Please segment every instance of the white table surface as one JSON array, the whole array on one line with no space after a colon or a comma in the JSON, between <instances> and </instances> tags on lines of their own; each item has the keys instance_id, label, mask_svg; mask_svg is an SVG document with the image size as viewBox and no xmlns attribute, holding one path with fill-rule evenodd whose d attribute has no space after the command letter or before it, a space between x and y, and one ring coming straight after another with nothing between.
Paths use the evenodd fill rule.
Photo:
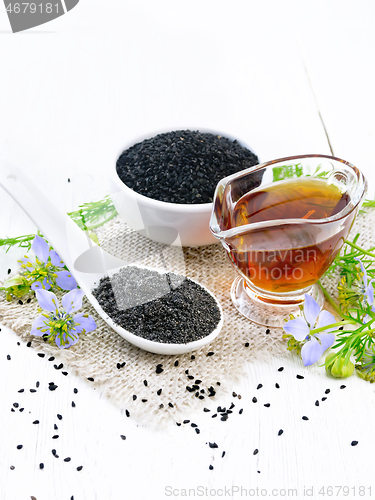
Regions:
<instances>
[{"instance_id":1,"label":"white table surface","mask_svg":"<svg viewBox=\"0 0 375 500\"><path fill-rule=\"evenodd\" d=\"M4 8L0 7L0 155L25 169L65 212L75 209L81 203L102 198L107 192L107 171L124 145L144 134L180 128L212 129L243 139L264 160L305 153L333 154L348 160L364 171L370 181L369 197L374 195L375 103L374 99L375 5L372 1L259 2L255 1L120 1L82 0L74 10L47 25L12 35ZM185 496L240 498L245 497L323 498L321 487L333 486L332 497L345 498L338 487L350 487L348 498L374 498L374 387L354 376L345 381L328 378L321 367L304 368L301 361L291 354L261 362L250 357L245 376L232 388L243 397L235 401L235 414L226 422L216 421L206 414L183 415L200 425L200 436L189 426L170 426L157 430L123 414L83 380L71 374L65 378L45 359L41 359L4 325L0 329L0 499L22 500L34 497L38 500L163 498ZM0 237L32 233L37 229L4 191L0 190ZM0 277L14 267L19 251L0 251ZM54 422L59 426L60 439L52 441ZM26 411L10 412L13 403L18 401ZM59 383L59 391L48 391L48 381ZM232 400L225 399L212 404L229 406ZM220 448L211 450L206 443L215 441ZM51 448L58 449L59 459L51 455ZM39 381L37 394L28 392Z\"/></svg>"}]
</instances>

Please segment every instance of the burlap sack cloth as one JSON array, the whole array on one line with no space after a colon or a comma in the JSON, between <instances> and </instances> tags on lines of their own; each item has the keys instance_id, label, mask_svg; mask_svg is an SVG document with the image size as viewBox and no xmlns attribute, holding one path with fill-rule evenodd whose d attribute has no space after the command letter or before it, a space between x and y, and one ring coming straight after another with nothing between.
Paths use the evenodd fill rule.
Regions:
<instances>
[{"instance_id":1,"label":"burlap sack cloth","mask_svg":"<svg viewBox=\"0 0 375 500\"><path fill-rule=\"evenodd\" d=\"M83 310L93 316L97 325L96 330L81 337L76 345L68 349L61 350L44 342L42 338L29 336L33 319L38 315L37 303L34 299L28 304L19 305L17 300L7 303L2 292L0 298L0 321L15 331L25 342L32 341L32 347L56 358L55 362L64 364L64 369L86 378L94 378L93 385L124 411L128 410L130 416L145 421L159 422L167 418L178 419L189 410L207 407L215 397L208 397L208 389L211 385L218 395L235 390L235 382L243 373L245 363L271 354L276 355L286 351L281 329L271 329L268 334L266 327L256 325L239 314L232 304L230 297L230 289L236 273L228 261L224 250L220 244L205 247L183 248L168 247L151 241L133 231L118 217L98 230L98 236L103 248L128 262L167 269L187 276L201 283L215 294L222 306L225 318L223 329L217 339L209 345L197 351L182 355L163 356L146 352L130 344L108 326L85 299ZM359 216L351 232L351 238L358 232L362 235L357 243L367 248L374 246L373 230L375 222L375 209ZM204 389L203 400L196 397L195 392L189 392L185 387L193 385L196 379L202 380L199 388ZM337 277L324 282L330 292L335 294ZM156 373L156 368L160 363L163 369L162 373ZM119 369L117 365L124 362L125 366Z\"/></svg>"}]
</instances>

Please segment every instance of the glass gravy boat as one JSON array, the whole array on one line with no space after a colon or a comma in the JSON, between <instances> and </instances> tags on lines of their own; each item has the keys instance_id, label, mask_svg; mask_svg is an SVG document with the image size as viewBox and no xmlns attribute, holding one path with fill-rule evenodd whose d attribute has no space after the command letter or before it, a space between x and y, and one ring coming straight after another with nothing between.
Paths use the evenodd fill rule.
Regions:
<instances>
[{"instance_id":1,"label":"glass gravy boat","mask_svg":"<svg viewBox=\"0 0 375 500\"><path fill-rule=\"evenodd\" d=\"M340 250L351 228L367 189L367 181L358 169L346 161L326 155L304 155L275 160L247 169L222 179L216 188L210 225L213 235L221 241L233 266L239 275L232 284L231 295L233 303L242 314L257 323L281 328L290 314L297 314L307 292L322 306L324 298L320 288L315 284L329 267Z\"/></svg>"}]
</instances>

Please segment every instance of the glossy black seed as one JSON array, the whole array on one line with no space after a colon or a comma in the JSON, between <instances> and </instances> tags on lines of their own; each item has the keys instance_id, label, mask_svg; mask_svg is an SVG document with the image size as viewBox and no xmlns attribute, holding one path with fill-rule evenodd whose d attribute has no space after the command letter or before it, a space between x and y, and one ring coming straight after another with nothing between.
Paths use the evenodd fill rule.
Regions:
<instances>
[{"instance_id":1,"label":"glossy black seed","mask_svg":"<svg viewBox=\"0 0 375 500\"><path fill-rule=\"evenodd\" d=\"M240 409L239 412L239 414L242 414L243 413L243 409Z\"/></svg>"},{"instance_id":2,"label":"glossy black seed","mask_svg":"<svg viewBox=\"0 0 375 500\"><path fill-rule=\"evenodd\" d=\"M284 367L279 367L281 368L278 368L279 373L280 372L284 370Z\"/></svg>"},{"instance_id":3,"label":"glossy black seed","mask_svg":"<svg viewBox=\"0 0 375 500\"><path fill-rule=\"evenodd\" d=\"M319 402L317 399L315 402L315 406L319 406Z\"/></svg>"},{"instance_id":4,"label":"glossy black seed","mask_svg":"<svg viewBox=\"0 0 375 500\"><path fill-rule=\"evenodd\" d=\"M120 435L121 439L124 440L126 439L126 436L124 435Z\"/></svg>"},{"instance_id":5,"label":"glossy black seed","mask_svg":"<svg viewBox=\"0 0 375 500\"><path fill-rule=\"evenodd\" d=\"M181 426L181 423L180 422L176 422L177 427L178 426Z\"/></svg>"},{"instance_id":6,"label":"glossy black seed","mask_svg":"<svg viewBox=\"0 0 375 500\"><path fill-rule=\"evenodd\" d=\"M38 356L42 358L46 357L45 356L45 353L37 353Z\"/></svg>"},{"instance_id":7,"label":"glossy black seed","mask_svg":"<svg viewBox=\"0 0 375 500\"><path fill-rule=\"evenodd\" d=\"M23 445L17 445L17 448L18 450L23 448Z\"/></svg>"},{"instance_id":8,"label":"glossy black seed","mask_svg":"<svg viewBox=\"0 0 375 500\"><path fill-rule=\"evenodd\" d=\"M267 328L266 330L266 334L269 334L270 333L270 329Z\"/></svg>"},{"instance_id":9,"label":"glossy black seed","mask_svg":"<svg viewBox=\"0 0 375 500\"><path fill-rule=\"evenodd\" d=\"M228 415L227 414L223 414L220 419L222 421L226 421L228 419Z\"/></svg>"},{"instance_id":10,"label":"glossy black seed","mask_svg":"<svg viewBox=\"0 0 375 500\"><path fill-rule=\"evenodd\" d=\"M68 183L70 183L71 182L69 177L68 179Z\"/></svg>"},{"instance_id":11,"label":"glossy black seed","mask_svg":"<svg viewBox=\"0 0 375 500\"><path fill-rule=\"evenodd\" d=\"M164 371L162 367L163 366L162 364L158 364L156 367L156 373L159 374L163 372Z\"/></svg>"},{"instance_id":12,"label":"glossy black seed","mask_svg":"<svg viewBox=\"0 0 375 500\"><path fill-rule=\"evenodd\" d=\"M83 466L78 466L77 469L77 471L81 471L83 468Z\"/></svg>"},{"instance_id":13,"label":"glossy black seed","mask_svg":"<svg viewBox=\"0 0 375 500\"><path fill-rule=\"evenodd\" d=\"M157 395L159 395L160 396L162 392L162 388L161 388L157 391Z\"/></svg>"},{"instance_id":14,"label":"glossy black seed","mask_svg":"<svg viewBox=\"0 0 375 500\"><path fill-rule=\"evenodd\" d=\"M198 434L200 434L200 430L197 428L195 428L195 432Z\"/></svg>"},{"instance_id":15,"label":"glossy black seed","mask_svg":"<svg viewBox=\"0 0 375 500\"><path fill-rule=\"evenodd\" d=\"M306 421L310 419L306 416L302 416L302 419Z\"/></svg>"},{"instance_id":16,"label":"glossy black seed","mask_svg":"<svg viewBox=\"0 0 375 500\"><path fill-rule=\"evenodd\" d=\"M11 408L11 412L15 412L15 409L13 408Z\"/></svg>"},{"instance_id":17,"label":"glossy black seed","mask_svg":"<svg viewBox=\"0 0 375 500\"><path fill-rule=\"evenodd\" d=\"M230 408L229 406L229 410L231 410L235 407L234 403L231 403Z\"/></svg>"},{"instance_id":18,"label":"glossy black seed","mask_svg":"<svg viewBox=\"0 0 375 500\"><path fill-rule=\"evenodd\" d=\"M208 356L213 356L214 354L214 352L210 351L212 352L208 352L207 355Z\"/></svg>"},{"instance_id":19,"label":"glossy black seed","mask_svg":"<svg viewBox=\"0 0 375 500\"><path fill-rule=\"evenodd\" d=\"M211 465L209 465L209 470L213 470L215 468Z\"/></svg>"},{"instance_id":20,"label":"glossy black seed","mask_svg":"<svg viewBox=\"0 0 375 500\"><path fill-rule=\"evenodd\" d=\"M116 166L118 176L128 187L141 194L160 201L194 204L212 202L215 188L220 179L236 172L257 164L259 159L250 151L243 147L239 143L219 135L187 130L179 130L160 134L136 144L123 152L117 161Z\"/></svg>"},{"instance_id":21,"label":"glossy black seed","mask_svg":"<svg viewBox=\"0 0 375 500\"><path fill-rule=\"evenodd\" d=\"M246 348L249 347L250 343L249 345L249 342L246 342L244 345Z\"/></svg>"},{"instance_id":22,"label":"glossy black seed","mask_svg":"<svg viewBox=\"0 0 375 500\"><path fill-rule=\"evenodd\" d=\"M217 446L216 442L212 442L214 443L209 442L209 447L212 448L218 448L218 444Z\"/></svg>"},{"instance_id":23,"label":"glossy black seed","mask_svg":"<svg viewBox=\"0 0 375 500\"><path fill-rule=\"evenodd\" d=\"M127 417L130 417L130 413L126 408L125 412Z\"/></svg>"},{"instance_id":24,"label":"glossy black seed","mask_svg":"<svg viewBox=\"0 0 375 500\"><path fill-rule=\"evenodd\" d=\"M62 420L63 417L59 414L57 414L57 418L60 420Z\"/></svg>"},{"instance_id":25,"label":"glossy black seed","mask_svg":"<svg viewBox=\"0 0 375 500\"><path fill-rule=\"evenodd\" d=\"M56 389L58 386L53 383L50 383L49 386L49 390L52 391L56 390Z\"/></svg>"},{"instance_id":26,"label":"glossy black seed","mask_svg":"<svg viewBox=\"0 0 375 500\"><path fill-rule=\"evenodd\" d=\"M191 427L195 428L198 427L197 424L193 423L191 423Z\"/></svg>"},{"instance_id":27,"label":"glossy black seed","mask_svg":"<svg viewBox=\"0 0 375 500\"><path fill-rule=\"evenodd\" d=\"M329 394L330 393L330 389L326 389L325 392L325 394Z\"/></svg>"},{"instance_id":28,"label":"glossy black seed","mask_svg":"<svg viewBox=\"0 0 375 500\"><path fill-rule=\"evenodd\" d=\"M71 460L71 458L70 457L66 457L64 460L64 462L70 462Z\"/></svg>"},{"instance_id":29,"label":"glossy black seed","mask_svg":"<svg viewBox=\"0 0 375 500\"><path fill-rule=\"evenodd\" d=\"M40 383L38 380L36 383L36 387L39 388L40 384Z\"/></svg>"},{"instance_id":30,"label":"glossy black seed","mask_svg":"<svg viewBox=\"0 0 375 500\"><path fill-rule=\"evenodd\" d=\"M44 469L44 465L45 464L41 463L40 462L39 467L41 470Z\"/></svg>"},{"instance_id":31,"label":"glossy black seed","mask_svg":"<svg viewBox=\"0 0 375 500\"><path fill-rule=\"evenodd\" d=\"M193 354L191 357L191 360L195 360L195 356Z\"/></svg>"},{"instance_id":32,"label":"glossy black seed","mask_svg":"<svg viewBox=\"0 0 375 500\"><path fill-rule=\"evenodd\" d=\"M58 427L55 423L54 425L54 429L57 430L58 430Z\"/></svg>"},{"instance_id":33,"label":"glossy black seed","mask_svg":"<svg viewBox=\"0 0 375 500\"><path fill-rule=\"evenodd\" d=\"M191 423L190 422L190 420L186 420L186 419L182 422L185 424Z\"/></svg>"},{"instance_id":34,"label":"glossy black seed","mask_svg":"<svg viewBox=\"0 0 375 500\"><path fill-rule=\"evenodd\" d=\"M15 468L12 464L10 467L10 470L15 470Z\"/></svg>"},{"instance_id":35,"label":"glossy black seed","mask_svg":"<svg viewBox=\"0 0 375 500\"><path fill-rule=\"evenodd\" d=\"M147 380L144 380L143 382L146 387L148 384Z\"/></svg>"},{"instance_id":36,"label":"glossy black seed","mask_svg":"<svg viewBox=\"0 0 375 500\"><path fill-rule=\"evenodd\" d=\"M268 408L269 407L271 406L270 403L267 403L263 405Z\"/></svg>"},{"instance_id":37,"label":"glossy black seed","mask_svg":"<svg viewBox=\"0 0 375 500\"><path fill-rule=\"evenodd\" d=\"M7 356L7 360L11 360L11 356L8 354Z\"/></svg>"},{"instance_id":38,"label":"glossy black seed","mask_svg":"<svg viewBox=\"0 0 375 500\"><path fill-rule=\"evenodd\" d=\"M29 347L31 347L32 342L30 341L28 342L27 342L26 346Z\"/></svg>"},{"instance_id":39,"label":"glossy black seed","mask_svg":"<svg viewBox=\"0 0 375 500\"><path fill-rule=\"evenodd\" d=\"M233 392L232 391L232 396L235 397L237 397L237 393Z\"/></svg>"},{"instance_id":40,"label":"glossy black seed","mask_svg":"<svg viewBox=\"0 0 375 500\"><path fill-rule=\"evenodd\" d=\"M24 389L21 389L17 392L22 393L24 392Z\"/></svg>"},{"instance_id":41,"label":"glossy black seed","mask_svg":"<svg viewBox=\"0 0 375 500\"><path fill-rule=\"evenodd\" d=\"M92 382L94 382L94 378L93 377L89 377L86 379Z\"/></svg>"},{"instance_id":42,"label":"glossy black seed","mask_svg":"<svg viewBox=\"0 0 375 500\"><path fill-rule=\"evenodd\" d=\"M29 303L31 302L31 298L28 298L26 302Z\"/></svg>"},{"instance_id":43,"label":"glossy black seed","mask_svg":"<svg viewBox=\"0 0 375 500\"><path fill-rule=\"evenodd\" d=\"M35 420L34 422L33 420L33 424L39 424L39 420Z\"/></svg>"},{"instance_id":44,"label":"glossy black seed","mask_svg":"<svg viewBox=\"0 0 375 500\"><path fill-rule=\"evenodd\" d=\"M65 376L69 375L68 374L68 372L64 371L60 372Z\"/></svg>"},{"instance_id":45,"label":"glossy black seed","mask_svg":"<svg viewBox=\"0 0 375 500\"><path fill-rule=\"evenodd\" d=\"M194 377L195 376L189 375L186 377L190 380L194 379Z\"/></svg>"},{"instance_id":46,"label":"glossy black seed","mask_svg":"<svg viewBox=\"0 0 375 500\"><path fill-rule=\"evenodd\" d=\"M258 390L264 386L262 384L258 384L257 388Z\"/></svg>"},{"instance_id":47,"label":"glossy black seed","mask_svg":"<svg viewBox=\"0 0 375 500\"><path fill-rule=\"evenodd\" d=\"M224 450L222 453L222 459L225 455L226 453Z\"/></svg>"},{"instance_id":48,"label":"glossy black seed","mask_svg":"<svg viewBox=\"0 0 375 500\"><path fill-rule=\"evenodd\" d=\"M253 403L256 403L257 402L257 398L255 397L253 397L252 400Z\"/></svg>"},{"instance_id":49,"label":"glossy black seed","mask_svg":"<svg viewBox=\"0 0 375 500\"><path fill-rule=\"evenodd\" d=\"M48 361L54 361L55 359L55 357L51 356L52 357L48 358Z\"/></svg>"},{"instance_id":50,"label":"glossy black seed","mask_svg":"<svg viewBox=\"0 0 375 500\"><path fill-rule=\"evenodd\" d=\"M281 429L278 431L278 436L281 436L282 435L284 431Z\"/></svg>"},{"instance_id":51,"label":"glossy black seed","mask_svg":"<svg viewBox=\"0 0 375 500\"><path fill-rule=\"evenodd\" d=\"M59 437L59 435L56 435L52 436L52 439L58 439Z\"/></svg>"},{"instance_id":52,"label":"glossy black seed","mask_svg":"<svg viewBox=\"0 0 375 500\"><path fill-rule=\"evenodd\" d=\"M56 457L57 457L56 452L56 450L54 449L52 449L52 454Z\"/></svg>"},{"instance_id":53,"label":"glossy black seed","mask_svg":"<svg viewBox=\"0 0 375 500\"><path fill-rule=\"evenodd\" d=\"M76 395L78 393L78 389L76 388L75 387L73 391Z\"/></svg>"},{"instance_id":54,"label":"glossy black seed","mask_svg":"<svg viewBox=\"0 0 375 500\"><path fill-rule=\"evenodd\" d=\"M341 389L343 389L347 387L345 385L341 385L340 388Z\"/></svg>"},{"instance_id":55,"label":"glossy black seed","mask_svg":"<svg viewBox=\"0 0 375 500\"><path fill-rule=\"evenodd\" d=\"M202 381L198 379L196 381L195 379L195 384L199 384L198 385L202 383Z\"/></svg>"},{"instance_id":56,"label":"glossy black seed","mask_svg":"<svg viewBox=\"0 0 375 500\"><path fill-rule=\"evenodd\" d=\"M206 412L210 412L211 410L205 407L204 409L203 407L203 411Z\"/></svg>"},{"instance_id":57,"label":"glossy black seed","mask_svg":"<svg viewBox=\"0 0 375 500\"><path fill-rule=\"evenodd\" d=\"M11 269L8 269L7 274L8 272L8 276L11 272Z\"/></svg>"},{"instance_id":58,"label":"glossy black seed","mask_svg":"<svg viewBox=\"0 0 375 500\"><path fill-rule=\"evenodd\" d=\"M170 401L168 404L169 407L174 408L174 406Z\"/></svg>"},{"instance_id":59,"label":"glossy black seed","mask_svg":"<svg viewBox=\"0 0 375 500\"><path fill-rule=\"evenodd\" d=\"M216 412L215 414L213 414L211 418L216 418L217 416Z\"/></svg>"},{"instance_id":60,"label":"glossy black seed","mask_svg":"<svg viewBox=\"0 0 375 500\"><path fill-rule=\"evenodd\" d=\"M36 389L30 389L30 393L33 393L37 392Z\"/></svg>"},{"instance_id":61,"label":"glossy black seed","mask_svg":"<svg viewBox=\"0 0 375 500\"><path fill-rule=\"evenodd\" d=\"M275 383L275 386L277 389L281 387L280 386L278 383Z\"/></svg>"},{"instance_id":62,"label":"glossy black seed","mask_svg":"<svg viewBox=\"0 0 375 500\"><path fill-rule=\"evenodd\" d=\"M323 401L327 400L327 397L322 397L321 400Z\"/></svg>"},{"instance_id":63,"label":"glossy black seed","mask_svg":"<svg viewBox=\"0 0 375 500\"><path fill-rule=\"evenodd\" d=\"M77 406L76 405L74 401L72 401L71 405L73 408Z\"/></svg>"},{"instance_id":64,"label":"glossy black seed","mask_svg":"<svg viewBox=\"0 0 375 500\"><path fill-rule=\"evenodd\" d=\"M21 300L19 300L18 303L19 305L23 305L23 301Z\"/></svg>"},{"instance_id":65,"label":"glossy black seed","mask_svg":"<svg viewBox=\"0 0 375 500\"><path fill-rule=\"evenodd\" d=\"M20 407L19 406L19 404L15 402L14 404L13 402L13 406L16 408Z\"/></svg>"},{"instance_id":66,"label":"glossy black seed","mask_svg":"<svg viewBox=\"0 0 375 500\"><path fill-rule=\"evenodd\" d=\"M19 412L23 412L24 410L24 408L20 408L19 411Z\"/></svg>"},{"instance_id":67,"label":"glossy black seed","mask_svg":"<svg viewBox=\"0 0 375 500\"><path fill-rule=\"evenodd\" d=\"M175 368L176 367L179 365L179 361L177 359L174 364Z\"/></svg>"},{"instance_id":68,"label":"glossy black seed","mask_svg":"<svg viewBox=\"0 0 375 500\"><path fill-rule=\"evenodd\" d=\"M300 375L296 375L296 378L299 379L304 379L304 376Z\"/></svg>"},{"instance_id":69,"label":"glossy black seed","mask_svg":"<svg viewBox=\"0 0 375 500\"><path fill-rule=\"evenodd\" d=\"M259 451L260 450L256 449L253 451L253 455L257 455Z\"/></svg>"},{"instance_id":70,"label":"glossy black seed","mask_svg":"<svg viewBox=\"0 0 375 500\"><path fill-rule=\"evenodd\" d=\"M358 443L358 441L352 441L351 444L351 446L356 446Z\"/></svg>"}]
</instances>

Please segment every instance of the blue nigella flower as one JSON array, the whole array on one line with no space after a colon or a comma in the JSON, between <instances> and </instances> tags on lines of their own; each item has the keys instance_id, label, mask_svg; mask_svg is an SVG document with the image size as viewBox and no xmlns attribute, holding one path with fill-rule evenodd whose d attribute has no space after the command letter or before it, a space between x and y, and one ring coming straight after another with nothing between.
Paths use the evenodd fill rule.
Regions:
<instances>
[{"instance_id":1,"label":"blue nigella flower","mask_svg":"<svg viewBox=\"0 0 375 500\"><path fill-rule=\"evenodd\" d=\"M35 262L27 256L20 260L22 270L22 275L31 285L31 290L44 289L48 290L52 287L56 286L63 290L72 290L78 287L74 278L69 271L60 269L64 267L63 262L55 251L50 249L48 244L41 236L36 235L32 243L31 247L36 256Z\"/></svg>"},{"instance_id":2,"label":"blue nigella flower","mask_svg":"<svg viewBox=\"0 0 375 500\"><path fill-rule=\"evenodd\" d=\"M67 348L77 343L79 339L79 334L92 331L96 328L96 324L92 316L82 313L72 315L82 307L82 300L84 293L81 289L75 289L66 294L62 298L62 308L59 308L57 298L55 294L44 289L37 289L35 293L38 301L41 308L47 311L34 320L31 331L31 335L42 336L47 339L51 344L54 341L59 348Z\"/></svg>"},{"instance_id":3,"label":"blue nigella flower","mask_svg":"<svg viewBox=\"0 0 375 500\"><path fill-rule=\"evenodd\" d=\"M370 306L373 305L374 299L374 291L373 286L372 284L375 280L373 279L369 281L368 278L367 272L360 258L358 257L354 257L354 259L358 261L360 265L362 273L363 273L362 280L363 284L361 287L361 291L366 298L367 302Z\"/></svg>"},{"instance_id":4,"label":"blue nigella flower","mask_svg":"<svg viewBox=\"0 0 375 500\"><path fill-rule=\"evenodd\" d=\"M296 340L303 343L301 354L304 365L308 366L313 364L320 358L324 351L333 345L335 338L332 333L310 333L315 328L321 328L336 323L334 316L329 312L325 310L321 311L319 306L315 300L309 295L305 294L305 299L303 311L303 316L288 321L283 327L286 333L293 336ZM329 331L334 328L326 330Z\"/></svg>"}]
</instances>

